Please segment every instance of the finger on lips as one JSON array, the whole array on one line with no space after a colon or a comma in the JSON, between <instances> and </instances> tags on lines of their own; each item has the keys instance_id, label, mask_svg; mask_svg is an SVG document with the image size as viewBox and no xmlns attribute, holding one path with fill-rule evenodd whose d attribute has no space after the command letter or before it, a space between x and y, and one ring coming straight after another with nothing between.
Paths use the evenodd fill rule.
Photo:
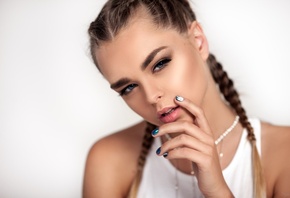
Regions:
<instances>
[{"instance_id":1,"label":"finger on lips","mask_svg":"<svg viewBox=\"0 0 290 198\"><path fill-rule=\"evenodd\" d=\"M204 114L203 110L199 107L194 104L194 103L187 99L181 96L176 96L175 99L178 105L184 108L190 112L191 114L195 116L196 120L197 123L199 127L207 133L210 133L210 129L207 123L207 121Z\"/></svg>"},{"instance_id":2,"label":"finger on lips","mask_svg":"<svg viewBox=\"0 0 290 198\"><path fill-rule=\"evenodd\" d=\"M166 142L160 147L156 150L156 154L160 156L163 155L163 157L168 157L169 153L170 152L177 149L192 149L196 151L200 151L204 149L207 145L208 135L209 128L206 120L202 110L189 100L184 98L180 96L176 96L175 99L177 104L181 107L185 109L195 117L198 125L196 123L192 123L184 121L175 122L167 123L153 130L151 133L153 137L158 137L166 134L175 133L181 133L177 137L172 139L170 142Z\"/></svg>"}]
</instances>

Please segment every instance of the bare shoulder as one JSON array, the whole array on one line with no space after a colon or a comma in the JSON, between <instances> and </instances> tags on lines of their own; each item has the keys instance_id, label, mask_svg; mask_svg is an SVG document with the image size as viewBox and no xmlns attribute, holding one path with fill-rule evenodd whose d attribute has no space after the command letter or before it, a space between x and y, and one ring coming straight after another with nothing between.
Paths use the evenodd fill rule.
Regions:
<instances>
[{"instance_id":1,"label":"bare shoulder","mask_svg":"<svg viewBox=\"0 0 290 198\"><path fill-rule=\"evenodd\" d=\"M83 198L98 197L125 197L132 181L135 175L137 160L140 152L142 139L145 131L146 124L145 122L141 122L128 128L105 137L96 142L91 148L87 157L84 180L83 193Z\"/></svg>"},{"instance_id":2,"label":"bare shoulder","mask_svg":"<svg viewBox=\"0 0 290 198\"><path fill-rule=\"evenodd\" d=\"M284 126L277 126L267 123L262 123L262 161L265 171L264 169L266 180L267 180L268 190L271 189L273 197L290 197L290 191L289 187L290 179L290 156L289 158L290 150L290 127Z\"/></svg>"}]
</instances>

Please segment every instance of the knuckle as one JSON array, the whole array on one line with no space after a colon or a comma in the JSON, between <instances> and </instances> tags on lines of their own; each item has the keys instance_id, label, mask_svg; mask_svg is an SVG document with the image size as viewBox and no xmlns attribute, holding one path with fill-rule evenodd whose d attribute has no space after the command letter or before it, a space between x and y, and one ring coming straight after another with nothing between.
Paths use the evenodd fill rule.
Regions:
<instances>
[{"instance_id":1,"label":"knuckle","mask_svg":"<svg viewBox=\"0 0 290 198\"><path fill-rule=\"evenodd\" d=\"M183 134L180 134L178 137L179 141L183 142L187 139L187 135Z\"/></svg>"},{"instance_id":2,"label":"knuckle","mask_svg":"<svg viewBox=\"0 0 290 198\"><path fill-rule=\"evenodd\" d=\"M209 156L213 156L213 155L215 151L215 147L211 146L207 146L206 151L205 151Z\"/></svg>"},{"instance_id":3,"label":"knuckle","mask_svg":"<svg viewBox=\"0 0 290 198\"><path fill-rule=\"evenodd\" d=\"M178 151L181 156L188 156L190 154L190 150L189 149L185 147L180 147L182 148L178 149Z\"/></svg>"},{"instance_id":4,"label":"knuckle","mask_svg":"<svg viewBox=\"0 0 290 198\"><path fill-rule=\"evenodd\" d=\"M214 146L215 144L215 139L214 141L213 137L211 137L207 139L208 144Z\"/></svg>"},{"instance_id":5,"label":"knuckle","mask_svg":"<svg viewBox=\"0 0 290 198\"><path fill-rule=\"evenodd\" d=\"M203 108L202 110L199 106L196 111L197 111L197 114L203 116L204 114Z\"/></svg>"},{"instance_id":6,"label":"knuckle","mask_svg":"<svg viewBox=\"0 0 290 198\"><path fill-rule=\"evenodd\" d=\"M190 122L186 121L182 121L181 123L181 127L182 126L184 131L188 130L191 126L192 124Z\"/></svg>"},{"instance_id":7,"label":"knuckle","mask_svg":"<svg viewBox=\"0 0 290 198\"><path fill-rule=\"evenodd\" d=\"M204 133L203 140L205 144L211 146L215 146L215 141L213 136L211 135L213 134L208 134Z\"/></svg>"}]
</instances>

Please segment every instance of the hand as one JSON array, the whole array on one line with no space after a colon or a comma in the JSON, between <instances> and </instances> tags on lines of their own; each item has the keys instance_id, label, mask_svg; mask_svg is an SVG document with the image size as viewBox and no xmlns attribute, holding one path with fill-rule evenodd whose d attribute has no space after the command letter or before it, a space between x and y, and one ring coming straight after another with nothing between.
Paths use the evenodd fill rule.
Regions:
<instances>
[{"instance_id":1,"label":"hand","mask_svg":"<svg viewBox=\"0 0 290 198\"><path fill-rule=\"evenodd\" d=\"M168 159L187 159L192 161L194 172L197 178L200 190L207 197L220 197L226 197L225 192L233 197L223 177L216 146L214 142L213 135L204 114L202 109L198 107L190 101L181 97L176 97L176 103L182 108L188 111L195 118L194 122L184 121L178 121L165 124L159 127L159 132L153 137L158 137L166 134L175 133L173 134L179 133L180 134L166 142L160 147L159 154L164 156Z\"/></svg>"}]
</instances>

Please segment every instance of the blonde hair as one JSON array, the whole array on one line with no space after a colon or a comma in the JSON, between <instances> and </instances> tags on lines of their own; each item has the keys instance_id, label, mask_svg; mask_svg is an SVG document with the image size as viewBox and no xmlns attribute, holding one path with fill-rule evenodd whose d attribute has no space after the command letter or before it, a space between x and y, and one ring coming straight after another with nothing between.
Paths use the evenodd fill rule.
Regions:
<instances>
[{"instance_id":1,"label":"blonde hair","mask_svg":"<svg viewBox=\"0 0 290 198\"><path fill-rule=\"evenodd\" d=\"M95 64L99 69L98 62L95 56L95 50L105 42L111 41L129 22L129 21L140 8L145 8L151 17L153 22L159 27L168 28L172 28L181 33L187 32L188 24L196 20L196 17L187 0L108 0L95 20L91 23L88 31L90 38L90 46L91 54ZM266 193L265 183L261 164L261 160L256 145L256 140L253 128L250 123L241 102L238 94L234 87L233 81L229 78L227 74L223 69L220 63L216 61L215 57L211 54L210 54L207 62L213 77L225 99L240 117L240 122L245 129L246 127L248 134L248 139L252 146L254 189L254 194L256 198L261 198L265 197ZM128 198L135 198L137 195L139 185L142 178L142 174L147 155L153 141L151 133L155 126L149 123L148 123L143 140L141 152L138 160L137 171L134 181L132 183Z\"/></svg>"}]
</instances>

